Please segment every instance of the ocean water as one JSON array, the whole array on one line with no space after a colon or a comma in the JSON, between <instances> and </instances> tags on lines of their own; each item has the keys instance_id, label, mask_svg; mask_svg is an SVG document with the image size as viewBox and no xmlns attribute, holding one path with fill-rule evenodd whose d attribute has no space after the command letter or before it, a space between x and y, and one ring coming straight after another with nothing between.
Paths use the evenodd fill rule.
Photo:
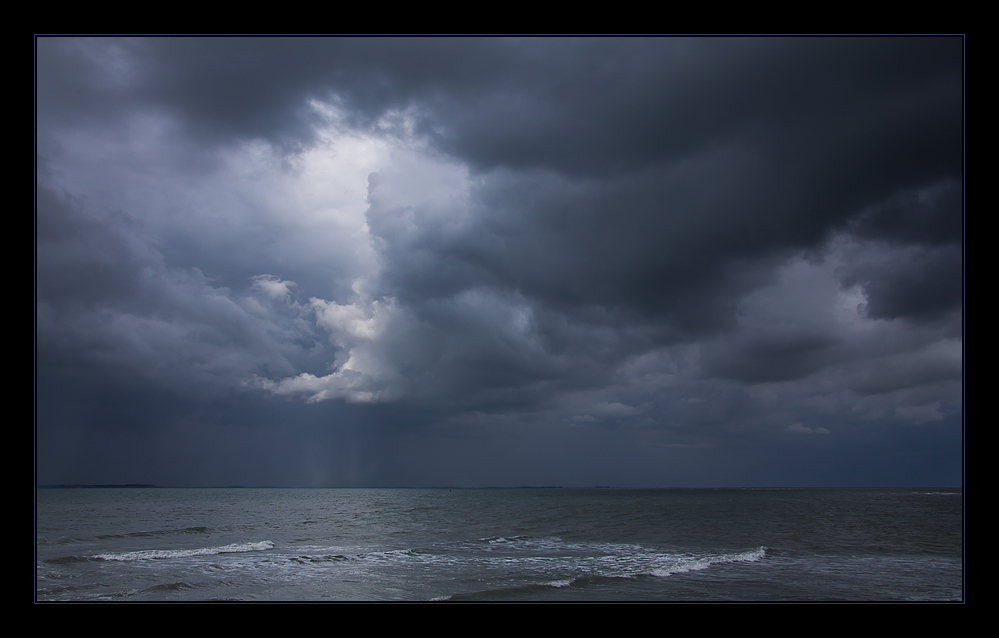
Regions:
<instances>
[{"instance_id":1,"label":"ocean water","mask_svg":"<svg viewBox=\"0 0 999 638\"><path fill-rule=\"evenodd\" d=\"M963 601L963 496L955 489L736 489L728 490L530 489L287 489L50 488L36 490L36 601Z\"/></svg>"}]
</instances>

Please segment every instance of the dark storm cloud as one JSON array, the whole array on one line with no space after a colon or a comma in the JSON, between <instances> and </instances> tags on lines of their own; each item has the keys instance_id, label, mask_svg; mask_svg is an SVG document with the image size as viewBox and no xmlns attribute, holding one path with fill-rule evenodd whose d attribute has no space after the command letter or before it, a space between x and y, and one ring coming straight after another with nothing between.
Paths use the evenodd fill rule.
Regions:
<instances>
[{"instance_id":1,"label":"dark storm cloud","mask_svg":"<svg viewBox=\"0 0 999 638\"><path fill-rule=\"evenodd\" d=\"M963 299L962 268L962 251L959 246L950 245L935 248L914 247L898 252L886 252L886 257L874 263L861 263L844 277L845 285L861 284L867 295L866 313L873 318L892 318L907 317L917 319L934 319L961 306Z\"/></svg>"},{"instance_id":2,"label":"dark storm cloud","mask_svg":"<svg viewBox=\"0 0 999 638\"><path fill-rule=\"evenodd\" d=\"M482 168L549 169L498 175L485 186L482 225L458 237L436 237L433 226L421 229L436 245L389 246L386 257L400 264L403 294L419 295L485 278L546 298L567 298L574 303L626 303L651 311L695 312L676 321L689 326L722 323L731 305L700 291L717 286L734 258L754 259L782 248L812 247L866 206L883 209L866 215L862 230L901 237L917 234L956 241L960 215L951 195L936 214L919 209L915 222L900 223L898 190L961 177L960 39L857 39L837 40L491 40L191 39L40 41L40 47L41 64L39 100L42 115L91 113L95 117L116 118L108 104L173 112L201 142L254 137L307 140L312 129L303 114L306 99L337 99L348 104L348 113L374 122L389 109L415 108L419 127L442 147ZM394 250L419 250L421 263ZM377 235L380 211L368 214Z\"/></svg>"},{"instance_id":3,"label":"dark storm cloud","mask_svg":"<svg viewBox=\"0 0 999 638\"><path fill-rule=\"evenodd\" d=\"M754 180L736 152L733 157L694 158L688 166L649 171L638 176L576 182L548 173L520 175L492 174L486 185L472 192L473 204L481 210L476 223L451 238L432 233L411 247L423 260L417 264L407 261L409 245L390 253L386 278L397 277L402 290L426 294L449 292L437 273L454 272L461 263L486 282L517 289L529 295L565 306L624 306L648 314L669 314L676 325L689 330L714 329L731 315L730 298L755 278L746 263L768 243L776 251L794 240L759 229L760 220L753 221L753 203L739 201L740 184ZM753 245L746 239L754 235L762 237ZM427 242L434 242L438 248L428 252ZM445 269L434 257L453 265ZM732 277L737 264L743 274ZM745 217L735 215L733 210L743 210Z\"/></svg>"},{"instance_id":4,"label":"dark storm cloud","mask_svg":"<svg viewBox=\"0 0 999 638\"><path fill-rule=\"evenodd\" d=\"M369 124L391 108L404 108L439 91L491 86L511 65L498 40L476 39L277 38L273 39L237 38L83 39L41 38L38 45L40 115L54 123L111 122L138 109L162 109L183 120L192 136L207 143L224 143L234 138L264 138L278 142L307 142L313 134L306 107L308 99L347 100L358 123Z\"/></svg>"},{"instance_id":5,"label":"dark storm cloud","mask_svg":"<svg viewBox=\"0 0 999 638\"><path fill-rule=\"evenodd\" d=\"M763 142L775 156L794 161L802 156L836 161L814 143L839 144L844 156L863 134L877 133L882 151L905 164L959 161L960 149L952 135L960 130L959 87L960 40L889 40L877 39L831 40L598 40L507 42L504 58L519 65L510 69L518 80L490 87L489 99L463 101L443 119L459 152L486 166L547 167L562 171L604 173L615 168L630 170L671 161L743 137ZM914 144L937 152L904 157L901 150ZM915 126L922 128L919 140L907 135ZM865 160L874 165L883 158L876 155Z\"/></svg>"},{"instance_id":6,"label":"dark storm cloud","mask_svg":"<svg viewBox=\"0 0 999 638\"><path fill-rule=\"evenodd\" d=\"M547 168L565 172L635 169L693 154L741 136L765 138L773 153L794 161L804 154L844 163L841 173L862 173L868 166L902 174L960 162L961 39L929 38L634 40L608 39L169 39L141 40L39 40L39 101L42 114L57 119L115 114L116 109L154 107L170 109L202 134L244 137L291 137L305 135L299 108L309 98L345 100L354 114L373 121L390 109L419 108L420 124L444 145L482 167ZM849 152L872 134L867 143L879 152L865 157ZM817 142L834 145L839 157L813 145Z\"/></svg>"},{"instance_id":7,"label":"dark storm cloud","mask_svg":"<svg viewBox=\"0 0 999 638\"><path fill-rule=\"evenodd\" d=\"M381 424L369 447L404 425L433 438L447 429L550 427L521 440L558 441L560 426L604 447L606 427L625 441L606 463L628 465L628 445L727 446L738 436L785 437L795 433L856 431L856 420L951 424L960 407L963 232L963 40L959 38L732 39L202 39L40 39L37 46L38 154L38 342L47 402L84 405L81 378L108 404L74 423L96 431L107 416L144 428L134 410L115 411L115 389L128 378L130 403L176 401L155 426L169 432L171 419L194 441L223 439L228 413L251 430L282 419L279 404L305 397L333 417ZM326 466L308 474L269 472L292 482L340 481L344 473ZM353 476L403 476L369 468ZM298 419L320 418L299 405Z\"/></svg>"},{"instance_id":8,"label":"dark storm cloud","mask_svg":"<svg viewBox=\"0 0 999 638\"><path fill-rule=\"evenodd\" d=\"M902 241L930 236L938 243L959 241L961 207L950 189L931 204L907 203L899 191L937 183L952 184L961 174L960 41L876 40L839 42L668 42L617 43L587 40L564 48L580 55L573 65L565 54L538 51L539 43L509 43L504 62L543 56L548 73L524 73L518 86L507 80L475 99L457 91L450 101L444 89L425 107L431 115L451 109L440 121L444 145L483 168L503 166L528 171L493 171L473 196L483 209L477 224L444 236L431 226L422 227L425 235L385 250L390 266L385 276L402 295L445 294L475 281L502 284L541 298L575 304L625 304L653 313L672 313L673 323L691 329L723 326L732 310L732 298L745 290L730 275L761 256L818 245L864 210L860 232L888 234ZM382 233L386 213L377 206L378 182L371 183L373 233Z\"/></svg>"},{"instance_id":9,"label":"dark storm cloud","mask_svg":"<svg viewBox=\"0 0 999 638\"><path fill-rule=\"evenodd\" d=\"M705 350L705 361L708 371L713 375L749 382L766 382L791 380L800 378L818 370L827 362L823 356L827 351L832 341L827 335L815 335L799 337L787 334L771 341L756 341L734 347L729 343L722 353L713 352L711 347Z\"/></svg>"},{"instance_id":10,"label":"dark storm cloud","mask_svg":"<svg viewBox=\"0 0 999 638\"><path fill-rule=\"evenodd\" d=\"M960 182L949 178L920 190L903 190L896 195L865 210L851 221L850 231L859 237L895 242L902 244L923 244L927 245L958 244L962 242L963 222L963 193Z\"/></svg>"},{"instance_id":11,"label":"dark storm cloud","mask_svg":"<svg viewBox=\"0 0 999 638\"><path fill-rule=\"evenodd\" d=\"M145 377L167 387L183 387L197 395L214 385L231 386L238 383L238 376L263 368L274 374L289 374L297 368L290 361L304 345L316 339L311 330L267 303L266 294L262 304L251 297L235 298L228 290L213 287L198 270L169 268L162 255L143 239L139 222L122 213L89 219L71 201L41 187L37 198L38 304L38 355L41 362L55 369L78 365L107 374Z\"/></svg>"}]
</instances>

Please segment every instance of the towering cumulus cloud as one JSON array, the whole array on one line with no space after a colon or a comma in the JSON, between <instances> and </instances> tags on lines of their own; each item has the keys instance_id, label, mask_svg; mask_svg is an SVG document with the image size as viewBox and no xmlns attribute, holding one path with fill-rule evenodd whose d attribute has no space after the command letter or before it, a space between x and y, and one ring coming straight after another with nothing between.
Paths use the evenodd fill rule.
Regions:
<instances>
[{"instance_id":1,"label":"towering cumulus cloud","mask_svg":"<svg viewBox=\"0 0 999 638\"><path fill-rule=\"evenodd\" d=\"M961 482L963 323L963 39L942 37L814 39L82 39L37 38L36 309L38 474L42 483L115 483L303 485L770 485L953 484Z\"/></svg>"}]
</instances>

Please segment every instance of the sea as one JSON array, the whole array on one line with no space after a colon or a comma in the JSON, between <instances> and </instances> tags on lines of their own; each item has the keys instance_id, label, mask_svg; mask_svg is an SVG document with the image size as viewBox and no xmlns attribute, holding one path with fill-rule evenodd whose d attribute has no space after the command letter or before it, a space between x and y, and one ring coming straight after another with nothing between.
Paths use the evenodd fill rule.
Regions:
<instances>
[{"instance_id":1,"label":"sea","mask_svg":"<svg viewBox=\"0 0 999 638\"><path fill-rule=\"evenodd\" d=\"M963 495L961 489L589 489L547 488L487 489L337 489L92 487L36 489L35 601L40 602L127 602L135 601L274 602L772 602L795 601L920 602L964 600Z\"/></svg>"}]
</instances>

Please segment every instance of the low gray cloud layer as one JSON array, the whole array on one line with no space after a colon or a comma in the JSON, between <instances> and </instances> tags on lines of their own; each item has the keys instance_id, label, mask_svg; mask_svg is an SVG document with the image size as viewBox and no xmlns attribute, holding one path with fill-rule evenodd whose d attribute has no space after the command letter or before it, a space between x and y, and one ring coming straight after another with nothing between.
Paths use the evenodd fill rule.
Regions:
<instances>
[{"instance_id":1,"label":"low gray cloud layer","mask_svg":"<svg viewBox=\"0 0 999 638\"><path fill-rule=\"evenodd\" d=\"M571 485L954 484L961 476L963 241L963 40L958 38L716 39L37 39L37 470L42 483L381 485Z\"/></svg>"}]
</instances>

